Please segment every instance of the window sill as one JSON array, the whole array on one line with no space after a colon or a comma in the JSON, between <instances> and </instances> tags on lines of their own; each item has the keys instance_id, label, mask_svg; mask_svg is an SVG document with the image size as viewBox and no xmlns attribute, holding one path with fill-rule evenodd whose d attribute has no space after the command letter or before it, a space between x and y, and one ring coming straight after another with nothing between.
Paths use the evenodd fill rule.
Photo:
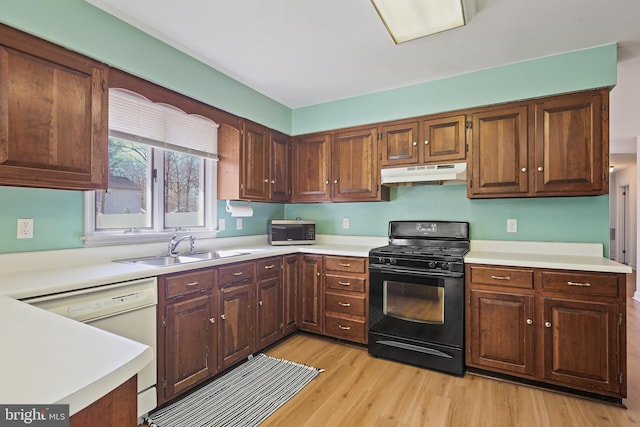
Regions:
<instances>
[{"instance_id":1,"label":"window sill","mask_svg":"<svg viewBox=\"0 0 640 427\"><path fill-rule=\"evenodd\" d=\"M145 232L140 232L126 233L122 232L116 233L104 233L91 235L81 237L84 242L84 247L93 247L115 245L152 243L163 242L168 242L175 233L180 237L188 235L192 235L198 239L215 238L217 234L218 230L195 230L193 231L187 231Z\"/></svg>"}]
</instances>

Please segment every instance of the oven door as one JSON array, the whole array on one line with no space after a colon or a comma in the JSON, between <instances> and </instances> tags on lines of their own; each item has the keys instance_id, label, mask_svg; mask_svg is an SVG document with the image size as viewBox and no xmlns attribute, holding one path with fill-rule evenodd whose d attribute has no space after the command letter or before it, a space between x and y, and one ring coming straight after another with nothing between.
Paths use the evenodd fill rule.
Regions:
<instances>
[{"instance_id":1,"label":"oven door","mask_svg":"<svg viewBox=\"0 0 640 427\"><path fill-rule=\"evenodd\" d=\"M370 270L370 309L369 330L389 336L408 338L415 341L436 343L462 348L464 339L464 281L462 275L455 277L434 273L428 273L386 266L371 265Z\"/></svg>"}]
</instances>

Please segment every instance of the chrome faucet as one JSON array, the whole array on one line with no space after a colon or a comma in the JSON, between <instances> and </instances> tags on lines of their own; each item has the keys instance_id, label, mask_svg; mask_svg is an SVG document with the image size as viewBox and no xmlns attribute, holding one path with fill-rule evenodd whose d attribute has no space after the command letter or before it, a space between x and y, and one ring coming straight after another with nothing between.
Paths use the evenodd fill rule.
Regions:
<instances>
[{"instance_id":1,"label":"chrome faucet","mask_svg":"<svg viewBox=\"0 0 640 427\"><path fill-rule=\"evenodd\" d=\"M195 237L192 235L184 236L178 239L175 233L169 243L168 250L168 256L176 256L180 253L176 249L180 242L189 238L190 242L190 253L193 253L195 249Z\"/></svg>"}]
</instances>

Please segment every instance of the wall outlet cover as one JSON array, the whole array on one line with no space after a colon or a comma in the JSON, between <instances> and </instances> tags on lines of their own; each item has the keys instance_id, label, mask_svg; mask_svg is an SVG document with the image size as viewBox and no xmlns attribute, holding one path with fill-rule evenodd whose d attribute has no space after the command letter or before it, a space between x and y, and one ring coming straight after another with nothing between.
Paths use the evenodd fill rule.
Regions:
<instances>
[{"instance_id":1,"label":"wall outlet cover","mask_svg":"<svg viewBox=\"0 0 640 427\"><path fill-rule=\"evenodd\" d=\"M517 219L507 219L507 232L512 233L516 233L517 231Z\"/></svg>"},{"instance_id":2,"label":"wall outlet cover","mask_svg":"<svg viewBox=\"0 0 640 427\"><path fill-rule=\"evenodd\" d=\"M243 226L243 223L242 218L237 218L236 221L236 229L238 230L242 230Z\"/></svg>"},{"instance_id":3,"label":"wall outlet cover","mask_svg":"<svg viewBox=\"0 0 640 427\"><path fill-rule=\"evenodd\" d=\"M33 239L33 219L17 219L17 239Z\"/></svg>"}]
</instances>

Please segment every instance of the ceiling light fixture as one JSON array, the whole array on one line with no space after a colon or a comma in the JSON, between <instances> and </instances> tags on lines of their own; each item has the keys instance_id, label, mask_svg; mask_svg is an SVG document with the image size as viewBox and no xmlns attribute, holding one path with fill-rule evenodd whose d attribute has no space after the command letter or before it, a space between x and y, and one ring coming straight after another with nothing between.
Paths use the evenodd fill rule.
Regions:
<instances>
[{"instance_id":1,"label":"ceiling light fixture","mask_svg":"<svg viewBox=\"0 0 640 427\"><path fill-rule=\"evenodd\" d=\"M373 4L394 41L397 44L412 40L451 29L463 26L470 20L472 14L475 10L475 0L371 0Z\"/></svg>"}]
</instances>

